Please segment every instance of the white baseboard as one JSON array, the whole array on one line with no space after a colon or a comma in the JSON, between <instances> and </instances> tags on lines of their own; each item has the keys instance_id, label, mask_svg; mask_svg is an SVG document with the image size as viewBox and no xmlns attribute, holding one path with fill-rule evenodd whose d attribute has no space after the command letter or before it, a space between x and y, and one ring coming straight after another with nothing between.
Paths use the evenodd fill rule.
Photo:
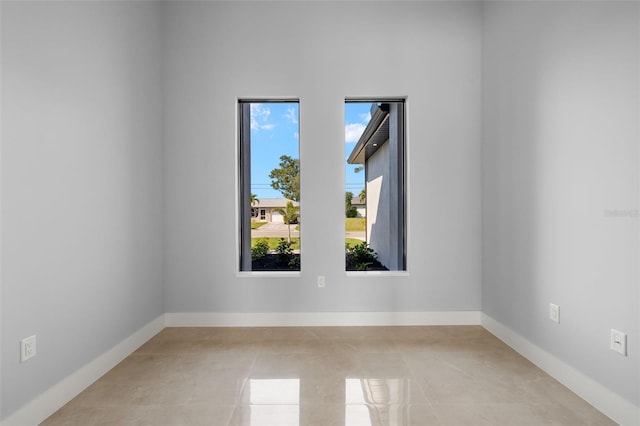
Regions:
<instances>
[{"instance_id":1,"label":"white baseboard","mask_svg":"<svg viewBox=\"0 0 640 426\"><path fill-rule=\"evenodd\" d=\"M401 326L424 325L481 325L481 313L477 311L445 311L441 312L333 312L311 313L166 313L166 327L191 327L195 326L208 327L258 327L299 326Z\"/></svg>"},{"instance_id":2,"label":"white baseboard","mask_svg":"<svg viewBox=\"0 0 640 426\"><path fill-rule=\"evenodd\" d=\"M72 399L82 391L160 331L165 327L163 314L119 343L108 351L71 374L19 409L1 422L2 426L36 426Z\"/></svg>"},{"instance_id":3,"label":"white baseboard","mask_svg":"<svg viewBox=\"0 0 640 426\"><path fill-rule=\"evenodd\" d=\"M526 339L506 326L483 313L481 321L483 327L579 396L616 422L622 425L635 426L640 425L640 408L564 362Z\"/></svg>"}]
</instances>

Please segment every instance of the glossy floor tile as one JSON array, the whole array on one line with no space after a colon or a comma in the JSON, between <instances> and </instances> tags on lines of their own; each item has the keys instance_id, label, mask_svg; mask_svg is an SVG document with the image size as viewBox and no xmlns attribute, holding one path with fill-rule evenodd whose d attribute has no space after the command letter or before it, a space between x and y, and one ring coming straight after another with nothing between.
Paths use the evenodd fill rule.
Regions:
<instances>
[{"instance_id":1,"label":"glossy floor tile","mask_svg":"<svg viewBox=\"0 0 640 426\"><path fill-rule=\"evenodd\" d=\"M69 425L183 425L284 426L288 425L351 426L449 425L611 425L612 421L479 326L439 326L435 327L329 327L261 328L166 328L44 422L44 426Z\"/></svg>"}]
</instances>

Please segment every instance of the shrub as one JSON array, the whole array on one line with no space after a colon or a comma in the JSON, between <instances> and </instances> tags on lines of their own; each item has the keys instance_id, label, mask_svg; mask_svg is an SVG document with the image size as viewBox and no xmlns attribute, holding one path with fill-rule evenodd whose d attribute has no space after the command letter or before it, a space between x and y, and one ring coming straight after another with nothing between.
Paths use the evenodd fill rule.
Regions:
<instances>
[{"instance_id":1,"label":"shrub","mask_svg":"<svg viewBox=\"0 0 640 426\"><path fill-rule=\"evenodd\" d=\"M377 253L364 241L358 244L346 249L347 263L354 266L355 270L361 271L365 270L370 266L377 262Z\"/></svg>"},{"instance_id":2,"label":"shrub","mask_svg":"<svg viewBox=\"0 0 640 426\"><path fill-rule=\"evenodd\" d=\"M300 268L300 258L298 255L294 254L292 254L289 259L288 264L289 268L293 269L294 270L299 270Z\"/></svg>"},{"instance_id":3,"label":"shrub","mask_svg":"<svg viewBox=\"0 0 640 426\"><path fill-rule=\"evenodd\" d=\"M291 247L291 243L283 238L281 238L276 249L280 263L283 264L288 265L291 263L292 257L294 257L293 253L293 249Z\"/></svg>"},{"instance_id":4,"label":"shrub","mask_svg":"<svg viewBox=\"0 0 640 426\"><path fill-rule=\"evenodd\" d=\"M269 249L269 245L267 240L265 239L261 239L256 242L254 247L251 250L251 256L252 260L256 260L261 258L263 257L268 253Z\"/></svg>"}]
</instances>

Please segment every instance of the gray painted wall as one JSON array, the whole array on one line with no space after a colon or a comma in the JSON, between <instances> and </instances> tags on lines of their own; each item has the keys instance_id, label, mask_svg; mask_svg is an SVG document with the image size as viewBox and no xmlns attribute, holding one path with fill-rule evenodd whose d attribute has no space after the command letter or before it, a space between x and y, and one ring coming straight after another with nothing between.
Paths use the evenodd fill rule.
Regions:
<instances>
[{"instance_id":1,"label":"gray painted wall","mask_svg":"<svg viewBox=\"0 0 640 426\"><path fill-rule=\"evenodd\" d=\"M640 376L638 266L639 124L639 2L497 2L484 5L483 83L483 312L638 405ZM609 350L609 328L627 332L629 356L625 358ZM560 305L560 325L548 320L549 302Z\"/></svg>"},{"instance_id":2,"label":"gray painted wall","mask_svg":"<svg viewBox=\"0 0 640 426\"><path fill-rule=\"evenodd\" d=\"M166 4L165 107L166 203L166 312L302 312L480 310L480 106L481 4L474 2L374 2L365 4L358 2L179 2ZM237 277L236 184L236 105L238 97L284 97L300 98L302 272L296 278L271 278ZM407 96L409 204L408 276L355 278L346 276L344 265L344 99L365 96ZM326 289L316 288L317 274L326 275ZM228 212L223 220L217 220L222 205Z\"/></svg>"},{"instance_id":3,"label":"gray painted wall","mask_svg":"<svg viewBox=\"0 0 640 426\"><path fill-rule=\"evenodd\" d=\"M159 49L159 6L148 2L2 2L2 53L2 197L1 412L2 419L91 360L97 357L164 312L162 294L162 169ZM19 340L36 333L38 355L26 363L19 364Z\"/></svg>"}]
</instances>

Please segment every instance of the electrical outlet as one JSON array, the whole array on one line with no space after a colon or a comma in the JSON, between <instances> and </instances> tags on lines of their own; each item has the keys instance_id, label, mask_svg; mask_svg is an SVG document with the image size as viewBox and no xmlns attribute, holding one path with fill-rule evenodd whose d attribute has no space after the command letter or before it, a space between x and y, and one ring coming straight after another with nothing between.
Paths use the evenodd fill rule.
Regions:
<instances>
[{"instance_id":1,"label":"electrical outlet","mask_svg":"<svg viewBox=\"0 0 640 426\"><path fill-rule=\"evenodd\" d=\"M550 303L549 306L549 318L553 321L557 323L559 323L559 306L552 303Z\"/></svg>"},{"instance_id":2,"label":"electrical outlet","mask_svg":"<svg viewBox=\"0 0 640 426\"><path fill-rule=\"evenodd\" d=\"M317 276L317 287L320 288L324 288L325 286L325 276L321 275Z\"/></svg>"},{"instance_id":3,"label":"electrical outlet","mask_svg":"<svg viewBox=\"0 0 640 426\"><path fill-rule=\"evenodd\" d=\"M610 349L621 354L625 356L627 355L626 345L627 341L627 336L626 334L614 329L611 329L610 336Z\"/></svg>"},{"instance_id":4,"label":"electrical outlet","mask_svg":"<svg viewBox=\"0 0 640 426\"><path fill-rule=\"evenodd\" d=\"M36 334L21 340L21 351L20 358L21 362L25 362L36 355Z\"/></svg>"}]
</instances>

